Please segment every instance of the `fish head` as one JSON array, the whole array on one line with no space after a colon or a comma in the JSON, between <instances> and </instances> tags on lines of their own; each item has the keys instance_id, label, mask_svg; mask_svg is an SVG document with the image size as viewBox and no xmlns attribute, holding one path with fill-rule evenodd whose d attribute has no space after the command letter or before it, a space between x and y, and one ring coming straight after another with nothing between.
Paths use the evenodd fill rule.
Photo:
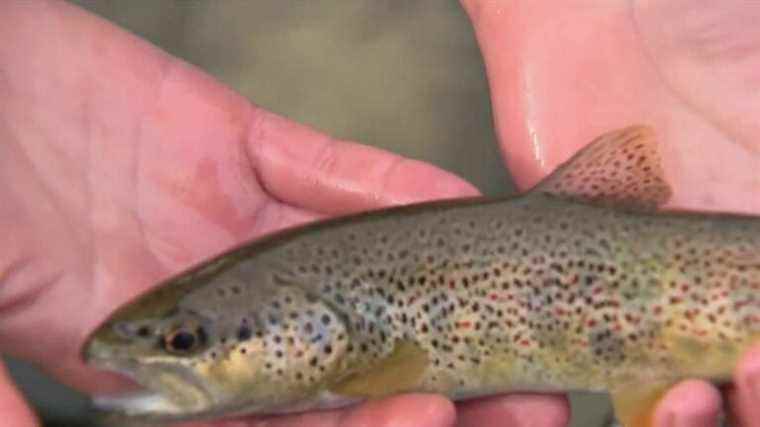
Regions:
<instances>
[{"instance_id":1,"label":"fish head","mask_svg":"<svg viewBox=\"0 0 760 427\"><path fill-rule=\"evenodd\" d=\"M211 320L203 315L176 307L168 308L163 312L154 310L155 304L144 305L145 301L155 303L157 294L149 294L119 310L93 332L85 343L82 353L86 363L100 369L112 371L125 375L144 387L143 391L114 396L100 396L95 398L96 408L111 412L120 412L126 415L164 415L169 416L192 412L203 412L213 405L212 391L200 375L198 360L213 347L213 328Z\"/></svg>"},{"instance_id":2,"label":"fish head","mask_svg":"<svg viewBox=\"0 0 760 427\"><path fill-rule=\"evenodd\" d=\"M297 411L324 406L329 380L340 372L348 341L344 321L326 302L300 287L283 285L254 291L227 286L222 278L212 285L188 290L182 284L160 287L118 310L91 335L83 348L83 358L90 365L126 375L144 387L144 391L112 397L95 397L95 406L103 411L154 420L182 420L246 414L272 414ZM220 286L231 292L219 293Z\"/></svg>"}]
</instances>

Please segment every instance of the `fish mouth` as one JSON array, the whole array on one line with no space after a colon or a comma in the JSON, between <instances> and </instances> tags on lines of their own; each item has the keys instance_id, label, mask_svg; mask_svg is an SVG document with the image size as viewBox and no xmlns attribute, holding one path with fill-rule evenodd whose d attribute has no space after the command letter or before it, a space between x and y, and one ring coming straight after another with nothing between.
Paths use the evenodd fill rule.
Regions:
<instances>
[{"instance_id":1,"label":"fish mouth","mask_svg":"<svg viewBox=\"0 0 760 427\"><path fill-rule=\"evenodd\" d=\"M212 401L207 391L196 381L192 381L182 369L176 365L157 362L147 363L124 357L94 357L90 353L86 359L86 363L96 369L116 373L138 384L142 388L121 393L112 393L93 396L91 403L97 412L126 417L147 418L153 420L174 420L202 413L208 410Z\"/></svg>"},{"instance_id":2,"label":"fish mouth","mask_svg":"<svg viewBox=\"0 0 760 427\"><path fill-rule=\"evenodd\" d=\"M90 359L86 362L96 369L116 373L138 384L143 389L127 391L120 393L112 393L93 396L91 401L94 408L97 412L114 413L126 416L140 416L164 414L169 416L187 413L187 408L182 407L159 391L150 388L151 384L143 379L143 375L139 375L139 367L137 363L129 360L107 359Z\"/></svg>"},{"instance_id":3,"label":"fish mouth","mask_svg":"<svg viewBox=\"0 0 760 427\"><path fill-rule=\"evenodd\" d=\"M92 404L96 411L108 413L116 413L130 417L163 414L168 416L184 414L181 408L170 400L156 392L148 390L132 392L115 395L97 395L92 398Z\"/></svg>"}]
</instances>

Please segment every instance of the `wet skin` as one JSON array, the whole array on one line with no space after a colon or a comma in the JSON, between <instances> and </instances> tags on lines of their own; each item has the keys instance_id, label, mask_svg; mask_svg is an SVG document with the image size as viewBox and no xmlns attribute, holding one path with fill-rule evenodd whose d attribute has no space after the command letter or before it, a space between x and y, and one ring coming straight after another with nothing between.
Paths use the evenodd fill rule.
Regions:
<instances>
[{"instance_id":1,"label":"wet skin","mask_svg":"<svg viewBox=\"0 0 760 427\"><path fill-rule=\"evenodd\" d=\"M118 387L117 380L96 375L80 366L75 353L88 331L114 307L149 287L156 279L234 243L272 229L321 216L376 207L381 204L472 194L472 187L433 168L365 148L332 141L319 134L254 108L195 69L181 64L132 37L65 4L40 2L32 5L4 4L3 18L14 24L0 27L3 35L16 41L0 48L5 98L2 113L4 183L2 217L10 221L12 245L3 248L1 272L8 291L2 294L2 350L36 361L67 382L89 391ZM664 2L636 3L635 21L627 2L612 2L604 9L568 3L562 10L553 2L521 4L471 1L466 4L475 24L492 84L496 122L511 169L522 186L530 185L599 132L640 120L654 123L671 150L666 154L666 170L674 181L676 206L760 212L756 177L758 136L752 124L735 118L757 117L757 82L743 77L757 66L758 55L745 40L757 39L751 23L756 10L723 7L720 14L707 2L687 2L694 22L657 37L669 43L656 43L640 34L652 34L659 22L675 22L678 8L657 10ZM350 425L373 420L375 426L394 422L394 415L415 425L452 425L455 414L452 404L437 397L411 396L375 403L344 412L312 414L276 421L281 425ZM485 425L484 419L519 426L525 418L544 426L563 425L567 414L564 402L547 397L513 397L457 407L459 425ZM710 425L719 407L719 394L704 383L688 382L672 390L659 411L661 425ZM732 400L748 426L759 418L750 404L750 379L760 367L760 358L749 354L737 371L737 386ZM0 390L4 412L19 426L32 424L32 416L6 381ZM563 31L536 37L548 20ZM436 187L408 188L410 175L418 182L435 182ZM282 140L299 141L298 152L283 151ZM51 39L68 46L67 55L60 55ZM594 85L577 85L579 75ZM702 143L698 152L692 151L694 140ZM356 164L375 164L369 172ZM510 19L523 25L502 25ZM218 123L211 130L202 123Z\"/></svg>"}]
</instances>

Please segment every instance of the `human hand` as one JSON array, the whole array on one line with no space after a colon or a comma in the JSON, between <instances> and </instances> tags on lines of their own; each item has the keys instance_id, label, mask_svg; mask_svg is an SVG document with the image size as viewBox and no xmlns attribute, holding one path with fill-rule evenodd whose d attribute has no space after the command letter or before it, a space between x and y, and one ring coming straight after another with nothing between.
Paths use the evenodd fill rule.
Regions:
<instances>
[{"instance_id":1,"label":"human hand","mask_svg":"<svg viewBox=\"0 0 760 427\"><path fill-rule=\"evenodd\" d=\"M328 215L426 199L472 195L476 191L464 181L431 166L359 145L338 141L254 107L197 70L63 1L4 2L0 37L14 42L0 45L0 92L4 94L0 110L0 173L2 177L0 216L5 234L0 250L0 345L1 351L35 362L67 384L89 392L106 392L126 387L122 379L84 367L77 354L86 335L115 308L153 285L157 280L236 243L282 227ZM268 420L268 425L287 426L393 425L436 426L467 425L556 426L564 424L568 413L565 401L547 397L517 395L461 405L457 411L450 401L434 396L415 395L396 397L351 408ZM34 416L5 376L0 373L0 408L6 424L22 427L35 424Z\"/></svg>"},{"instance_id":2,"label":"human hand","mask_svg":"<svg viewBox=\"0 0 760 427\"><path fill-rule=\"evenodd\" d=\"M760 180L757 173L760 163L760 81L757 74L760 67L760 5L751 2L735 1L717 3L703 0L654 1L538 1L464 0L464 4L474 24L488 72L497 129L506 161L521 188L529 188L590 140L603 132L637 123L651 124L657 131L663 144L665 171L674 190L671 206L680 208L760 213ZM714 426L722 405L719 391L704 381L686 381L673 388L658 406L655 417L656 426ZM741 426L760 426L760 410L753 387L760 372L760 347L748 353L736 369L735 386L726 392L734 414Z\"/></svg>"}]
</instances>

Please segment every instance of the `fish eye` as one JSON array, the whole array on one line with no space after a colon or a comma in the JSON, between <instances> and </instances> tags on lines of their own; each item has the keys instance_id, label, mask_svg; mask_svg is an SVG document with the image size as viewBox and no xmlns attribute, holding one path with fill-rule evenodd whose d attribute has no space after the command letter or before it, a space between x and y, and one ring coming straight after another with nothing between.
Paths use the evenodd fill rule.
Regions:
<instances>
[{"instance_id":1,"label":"fish eye","mask_svg":"<svg viewBox=\"0 0 760 427\"><path fill-rule=\"evenodd\" d=\"M184 327L180 327L167 334L164 338L164 347L170 352L178 354L185 354L191 352L199 347L203 339L203 332L200 328L196 329L192 329Z\"/></svg>"}]
</instances>

